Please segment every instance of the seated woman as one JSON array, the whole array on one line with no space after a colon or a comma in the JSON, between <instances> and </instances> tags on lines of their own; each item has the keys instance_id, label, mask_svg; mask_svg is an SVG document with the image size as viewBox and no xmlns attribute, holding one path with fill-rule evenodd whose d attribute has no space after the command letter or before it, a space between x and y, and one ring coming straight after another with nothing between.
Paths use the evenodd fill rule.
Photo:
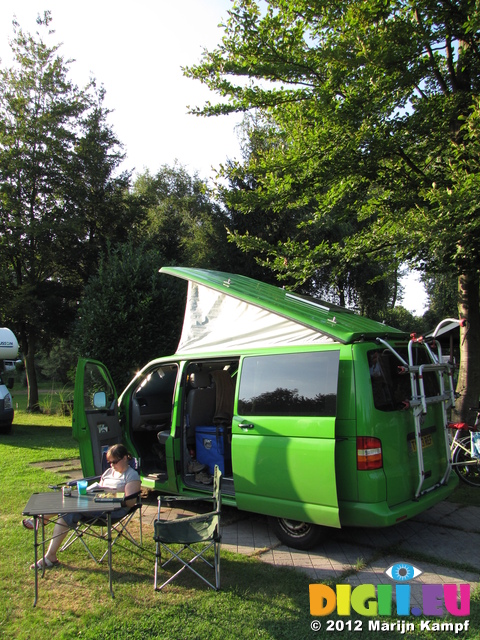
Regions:
<instances>
[{"instance_id":1,"label":"seated woman","mask_svg":"<svg viewBox=\"0 0 480 640\"><path fill-rule=\"evenodd\" d=\"M136 497L141 489L141 482L137 471L130 467L129 462L131 457L124 445L116 443L107 450L106 458L111 467L102 474L99 484L112 492L124 493L126 497L130 496L134 497L122 503L121 507L110 513L113 519L122 518L136 502ZM47 569L59 564L57 553L67 534L70 526L82 519L101 516L101 514L91 514L87 512L73 514L69 513L61 514L55 524L50 544L44 558L39 559L36 566L41 569L44 564ZM33 524L28 521L24 521L24 527L33 528ZM33 563L30 568L36 568Z\"/></svg>"}]
</instances>

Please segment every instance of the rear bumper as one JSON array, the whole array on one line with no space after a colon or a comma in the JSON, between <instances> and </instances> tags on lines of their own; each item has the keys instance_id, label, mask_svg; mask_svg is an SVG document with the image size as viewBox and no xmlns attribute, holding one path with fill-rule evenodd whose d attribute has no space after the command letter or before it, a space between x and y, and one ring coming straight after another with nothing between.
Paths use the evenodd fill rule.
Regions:
<instances>
[{"instance_id":1,"label":"rear bumper","mask_svg":"<svg viewBox=\"0 0 480 640\"><path fill-rule=\"evenodd\" d=\"M451 473L448 484L438 488L422 496L417 500L410 500L391 507L386 502L370 503L359 503L343 501L339 501L340 518L341 526L380 528L394 525L411 518L428 509L450 496L458 484L458 478L455 473Z\"/></svg>"}]
</instances>

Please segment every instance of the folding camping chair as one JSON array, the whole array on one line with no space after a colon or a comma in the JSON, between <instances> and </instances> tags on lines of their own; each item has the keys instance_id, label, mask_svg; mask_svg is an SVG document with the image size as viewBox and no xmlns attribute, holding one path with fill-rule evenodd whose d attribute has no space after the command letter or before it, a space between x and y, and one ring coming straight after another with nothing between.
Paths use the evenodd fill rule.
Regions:
<instances>
[{"instance_id":1,"label":"folding camping chair","mask_svg":"<svg viewBox=\"0 0 480 640\"><path fill-rule=\"evenodd\" d=\"M141 493L139 492L124 498L124 500L136 497L136 503L130 508L126 514L119 518L112 517L112 529L111 531L112 539L111 548L115 544L123 537L137 547L141 548L143 544L143 531ZM94 538L106 540L106 533L107 521L106 517L98 516L94 518L86 518L79 521L76 526L72 527L72 532L59 550L64 551L77 541L81 542L92 559L97 563L101 563L108 554L108 548L100 557L96 557L86 542L84 538L90 536ZM128 528L137 510L139 514L139 541L136 540L134 536ZM106 445L102 448L101 455L102 473L109 467L106 456L109 447ZM138 461L134 458L130 458L129 465L134 469L138 469ZM88 482L97 481L102 476L83 478ZM66 484L73 486L77 484L77 480L72 480ZM119 500L119 508L122 501Z\"/></svg>"},{"instance_id":2,"label":"folding camping chair","mask_svg":"<svg viewBox=\"0 0 480 640\"><path fill-rule=\"evenodd\" d=\"M221 494L221 473L217 465L214 471L212 499L207 499L213 503L213 509L206 513L169 521L160 519L161 505L161 497L158 498L158 513L157 518L154 522L154 539L156 543L156 550L154 584L155 591L160 590L172 581L186 569L190 570L210 587L215 590L220 590L220 545L221 539L220 530ZM175 559L181 563L181 568L158 587L158 580L159 567L164 569L171 561ZM215 583L211 582L192 566L196 560L201 561L214 571ZM214 553L213 564L205 558L204 554L213 547ZM161 553L163 548L169 555L168 559L162 563ZM181 544L180 550L174 550L168 545ZM187 500L192 502L192 498L172 498L176 501ZM198 500L206 501L205 497ZM196 548L191 547L197 543ZM181 557L184 553L185 559Z\"/></svg>"},{"instance_id":3,"label":"folding camping chair","mask_svg":"<svg viewBox=\"0 0 480 640\"><path fill-rule=\"evenodd\" d=\"M111 518L111 548L123 538L131 543L136 547L141 549L143 544L142 525L142 512L141 491L132 495L124 497L127 500L136 497L136 503L122 517L116 518L113 511ZM100 563L104 560L108 553L108 546L102 555L97 557L84 539L90 537L107 541L107 518L102 516L93 517L81 519L76 525L72 526L72 531L70 535L62 546L60 551L64 551L78 540L82 544L89 555L96 563ZM139 514L139 539L138 541L128 528L137 511ZM119 501L119 508L121 501Z\"/></svg>"}]
</instances>

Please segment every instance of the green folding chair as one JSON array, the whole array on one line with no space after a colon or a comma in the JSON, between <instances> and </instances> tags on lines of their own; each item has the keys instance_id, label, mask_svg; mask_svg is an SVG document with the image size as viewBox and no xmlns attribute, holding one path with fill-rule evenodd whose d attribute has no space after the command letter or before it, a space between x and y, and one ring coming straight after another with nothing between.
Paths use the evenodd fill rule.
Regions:
<instances>
[{"instance_id":1,"label":"green folding chair","mask_svg":"<svg viewBox=\"0 0 480 640\"><path fill-rule=\"evenodd\" d=\"M213 491L211 499L199 498L199 500L212 502L213 508L209 512L172 520L161 520L161 497L158 498L158 511L157 518L154 522L154 540L156 544L154 587L156 591L162 589L176 578L187 568L211 588L218 591L220 587L220 545L221 479L222 475L219 468L215 466L213 482ZM176 560L181 564L180 568L159 586L159 569L164 569L170 562ZM208 579L192 565L198 561L197 567L208 565L207 573L213 570L215 576ZM213 563L205 557L206 552L213 548ZM175 502L183 500L193 501L192 499L174 498ZM167 559L162 562L162 550L167 555ZM181 549L174 549L169 545L178 545Z\"/></svg>"}]
</instances>

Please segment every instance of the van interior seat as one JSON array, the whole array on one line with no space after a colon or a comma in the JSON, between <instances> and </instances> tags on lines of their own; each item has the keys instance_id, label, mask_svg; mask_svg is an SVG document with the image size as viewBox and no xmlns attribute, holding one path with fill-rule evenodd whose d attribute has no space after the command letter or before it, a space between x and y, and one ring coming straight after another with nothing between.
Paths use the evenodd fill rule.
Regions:
<instances>
[{"instance_id":1,"label":"van interior seat","mask_svg":"<svg viewBox=\"0 0 480 640\"><path fill-rule=\"evenodd\" d=\"M231 425L234 403L235 385L229 372L225 370L214 370L212 374L216 391L216 402L215 415L216 417L220 416L223 418L228 417Z\"/></svg>"},{"instance_id":2,"label":"van interior seat","mask_svg":"<svg viewBox=\"0 0 480 640\"><path fill-rule=\"evenodd\" d=\"M200 371L191 374L189 380L191 388L188 393L186 403L187 425L187 443L192 444L195 442L195 427L213 425L213 418L215 414L216 406L216 396L215 389L211 384L211 378L209 373Z\"/></svg>"}]
</instances>

